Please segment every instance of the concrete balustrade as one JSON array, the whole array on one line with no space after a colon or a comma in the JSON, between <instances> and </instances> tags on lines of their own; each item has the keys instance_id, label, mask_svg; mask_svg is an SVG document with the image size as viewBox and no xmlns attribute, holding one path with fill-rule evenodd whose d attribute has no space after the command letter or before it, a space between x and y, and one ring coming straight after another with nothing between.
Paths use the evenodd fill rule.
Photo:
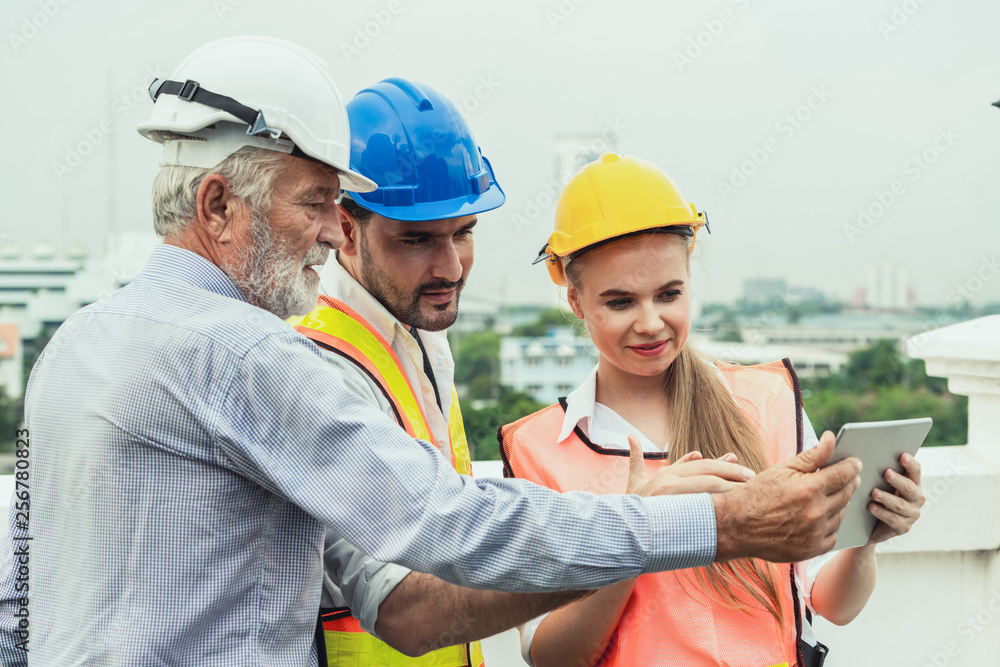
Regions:
<instances>
[{"instance_id":1,"label":"concrete balustrade","mask_svg":"<svg viewBox=\"0 0 1000 667\"><path fill-rule=\"evenodd\" d=\"M818 636L831 647L827 667L886 665L905 667L978 667L1000 665L1000 316L990 316L923 333L909 339L909 356L925 360L928 375L947 378L950 392L969 396L968 444L922 449L916 457L923 467L923 486L928 501L911 533L886 543L878 556L879 581L870 603L857 619L848 626L836 627L820 619L816 622Z\"/></svg>"}]
</instances>

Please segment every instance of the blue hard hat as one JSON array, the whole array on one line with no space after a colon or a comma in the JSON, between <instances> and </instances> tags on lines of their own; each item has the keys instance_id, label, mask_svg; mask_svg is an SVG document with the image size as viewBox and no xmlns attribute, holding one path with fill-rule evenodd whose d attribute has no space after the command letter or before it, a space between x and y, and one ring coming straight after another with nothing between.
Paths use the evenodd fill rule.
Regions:
<instances>
[{"instance_id":1,"label":"blue hard hat","mask_svg":"<svg viewBox=\"0 0 1000 667\"><path fill-rule=\"evenodd\" d=\"M483 156L467 124L454 104L444 96L427 86L399 78L389 78L359 92L347 105L351 134L350 168L377 182L378 188L370 193L349 192L359 206L388 218L406 221L438 220L474 214L497 208L505 202L505 196L495 179L491 165Z\"/></svg>"}]
</instances>

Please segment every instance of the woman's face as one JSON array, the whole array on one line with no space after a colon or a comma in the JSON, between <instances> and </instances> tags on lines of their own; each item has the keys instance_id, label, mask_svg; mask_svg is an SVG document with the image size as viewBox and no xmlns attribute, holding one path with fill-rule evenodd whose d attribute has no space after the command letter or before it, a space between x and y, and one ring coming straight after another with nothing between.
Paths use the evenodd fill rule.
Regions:
<instances>
[{"instance_id":1,"label":"woman's face","mask_svg":"<svg viewBox=\"0 0 1000 667\"><path fill-rule=\"evenodd\" d=\"M682 239L674 235L660 233L630 237L595 248L572 262L577 282L569 281L568 301L576 316L584 320L591 338L604 359L626 373L643 376L663 374L686 343L690 325L688 250Z\"/></svg>"}]
</instances>

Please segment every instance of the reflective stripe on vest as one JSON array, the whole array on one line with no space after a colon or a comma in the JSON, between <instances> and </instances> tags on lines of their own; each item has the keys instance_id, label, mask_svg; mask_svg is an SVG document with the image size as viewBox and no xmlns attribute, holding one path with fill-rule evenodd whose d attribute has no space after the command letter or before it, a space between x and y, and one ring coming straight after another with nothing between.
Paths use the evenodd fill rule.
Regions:
<instances>
[{"instance_id":1,"label":"reflective stripe on vest","mask_svg":"<svg viewBox=\"0 0 1000 667\"><path fill-rule=\"evenodd\" d=\"M290 318L289 322L301 333L323 347L349 359L375 382L391 405L397 421L411 437L422 439L437 445L419 402L397 356L388 342L372 325L344 303L326 296L321 296L316 308L306 316ZM360 667L400 666L415 667L481 667L484 663L479 642L436 650L417 658L405 656L375 637L364 632L349 610L339 610L321 616L328 666L350 665ZM457 394L453 385L448 419L450 463L459 473L471 475L471 461Z\"/></svg>"},{"instance_id":2,"label":"reflective stripe on vest","mask_svg":"<svg viewBox=\"0 0 1000 667\"><path fill-rule=\"evenodd\" d=\"M782 594L782 632L772 616L750 597L736 593L747 609L734 609L718 601L716 596L704 590L691 569L640 575L623 612L614 635L606 647L594 646L595 657L601 656L600 666L626 667L637 665L738 665L752 667L801 664L798 647L801 631L798 602L791 565L774 566L775 582ZM581 490L596 493L625 493L628 476L628 450L602 448L589 441L578 427L563 442L556 442L566 413L562 405L553 405L500 429L500 442L506 476L524 478L563 492ZM743 414L760 434L766 450L766 460L770 466L795 455L801 448L801 403L796 379L789 363L777 362L760 366L740 367L718 364ZM644 454L649 475L669 462L667 453L653 452Z\"/></svg>"},{"instance_id":3,"label":"reflective stripe on vest","mask_svg":"<svg viewBox=\"0 0 1000 667\"><path fill-rule=\"evenodd\" d=\"M408 657L396 651L373 636L364 632L360 627L360 623L345 610L328 616L344 616L330 620L323 619L324 636L326 645L327 663L329 667L357 666L374 667L483 667L484 661L479 642L440 649L418 657Z\"/></svg>"},{"instance_id":4,"label":"reflective stripe on vest","mask_svg":"<svg viewBox=\"0 0 1000 667\"><path fill-rule=\"evenodd\" d=\"M320 345L349 359L373 379L392 406L398 423L412 436L438 445L431 431L419 402L397 356L388 341L363 318L343 302L322 295L315 309L307 315L288 319L298 331ZM453 468L460 473L471 475L471 461L456 390L453 385L448 419L450 460Z\"/></svg>"}]
</instances>

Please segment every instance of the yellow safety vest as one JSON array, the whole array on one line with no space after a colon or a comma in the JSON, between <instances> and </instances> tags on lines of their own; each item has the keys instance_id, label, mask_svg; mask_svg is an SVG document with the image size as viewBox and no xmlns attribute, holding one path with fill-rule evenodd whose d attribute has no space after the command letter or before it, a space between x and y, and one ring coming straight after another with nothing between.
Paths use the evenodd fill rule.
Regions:
<instances>
[{"instance_id":1,"label":"yellow safety vest","mask_svg":"<svg viewBox=\"0 0 1000 667\"><path fill-rule=\"evenodd\" d=\"M321 346L350 360L375 381L391 405L397 421L411 437L422 439L437 445L411 384L390 344L375 328L345 303L322 295L315 309L306 316L290 318L289 322L301 333ZM349 665L360 667L483 667L484 663L480 642L440 649L416 658L411 658L395 650L377 638L363 631L348 608L321 611L320 619L328 667ZM471 461L457 394L453 385L448 422L452 466L457 472L471 476Z\"/></svg>"}]
</instances>

